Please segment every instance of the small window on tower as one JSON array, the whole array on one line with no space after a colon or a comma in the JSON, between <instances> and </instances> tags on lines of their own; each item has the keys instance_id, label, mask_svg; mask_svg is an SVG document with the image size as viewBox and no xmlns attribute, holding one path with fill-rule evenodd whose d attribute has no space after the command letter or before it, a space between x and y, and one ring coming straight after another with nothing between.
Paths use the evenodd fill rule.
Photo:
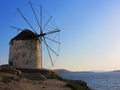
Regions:
<instances>
[{"instance_id":1,"label":"small window on tower","mask_svg":"<svg viewBox=\"0 0 120 90\"><path fill-rule=\"evenodd\" d=\"M10 60L9 65L12 66L12 61L11 62Z\"/></svg>"}]
</instances>

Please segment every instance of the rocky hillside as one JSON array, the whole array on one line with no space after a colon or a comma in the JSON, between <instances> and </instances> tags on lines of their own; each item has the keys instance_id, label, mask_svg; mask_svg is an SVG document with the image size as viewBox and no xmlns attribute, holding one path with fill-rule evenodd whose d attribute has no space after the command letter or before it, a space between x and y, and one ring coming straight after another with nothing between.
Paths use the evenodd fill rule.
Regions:
<instances>
[{"instance_id":1,"label":"rocky hillside","mask_svg":"<svg viewBox=\"0 0 120 90\"><path fill-rule=\"evenodd\" d=\"M9 66L0 66L0 90L90 90L86 83L82 81L74 81L62 79L57 73L50 70L42 69L43 70L27 69L20 69Z\"/></svg>"}]
</instances>

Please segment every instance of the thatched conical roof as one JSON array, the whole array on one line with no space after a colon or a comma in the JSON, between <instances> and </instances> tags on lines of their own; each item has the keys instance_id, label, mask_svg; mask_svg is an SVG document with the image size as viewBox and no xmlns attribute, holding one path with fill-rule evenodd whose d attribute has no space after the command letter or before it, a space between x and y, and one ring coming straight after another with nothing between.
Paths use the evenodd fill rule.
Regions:
<instances>
[{"instance_id":1,"label":"thatched conical roof","mask_svg":"<svg viewBox=\"0 0 120 90\"><path fill-rule=\"evenodd\" d=\"M30 30L26 29L24 30L18 34L18 35L13 38L12 38L10 42L12 42L14 40L27 40L36 39L40 39L36 36L39 36Z\"/></svg>"}]
</instances>

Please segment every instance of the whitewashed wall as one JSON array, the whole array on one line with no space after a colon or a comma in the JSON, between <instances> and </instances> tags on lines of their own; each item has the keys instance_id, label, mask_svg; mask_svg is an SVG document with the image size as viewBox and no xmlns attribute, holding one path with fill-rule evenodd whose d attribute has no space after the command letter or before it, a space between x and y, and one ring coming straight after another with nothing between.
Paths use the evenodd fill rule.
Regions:
<instances>
[{"instance_id":1,"label":"whitewashed wall","mask_svg":"<svg viewBox=\"0 0 120 90\"><path fill-rule=\"evenodd\" d=\"M43 67L41 65L41 48L40 41L38 40L12 40L14 41L10 43L9 59L9 62L12 62L12 65L18 68L28 68L35 69Z\"/></svg>"}]
</instances>

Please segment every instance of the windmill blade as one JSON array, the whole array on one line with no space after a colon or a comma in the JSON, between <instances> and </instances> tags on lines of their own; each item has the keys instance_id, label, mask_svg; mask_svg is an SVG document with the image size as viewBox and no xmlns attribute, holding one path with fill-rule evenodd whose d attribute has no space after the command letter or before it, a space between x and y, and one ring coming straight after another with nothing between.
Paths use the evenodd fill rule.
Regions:
<instances>
[{"instance_id":1,"label":"windmill blade","mask_svg":"<svg viewBox=\"0 0 120 90\"><path fill-rule=\"evenodd\" d=\"M23 18L26 22L31 28L36 34L36 31L35 30L26 18L18 8L17 10L19 13Z\"/></svg>"},{"instance_id":2,"label":"windmill blade","mask_svg":"<svg viewBox=\"0 0 120 90\"><path fill-rule=\"evenodd\" d=\"M59 56L47 43L45 39L45 38L44 36L42 41L46 44L45 45L56 55Z\"/></svg>"},{"instance_id":3,"label":"windmill blade","mask_svg":"<svg viewBox=\"0 0 120 90\"><path fill-rule=\"evenodd\" d=\"M22 29L14 26L11 26L9 27L15 29L20 30L24 30Z\"/></svg>"},{"instance_id":4,"label":"windmill blade","mask_svg":"<svg viewBox=\"0 0 120 90\"><path fill-rule=\"evenodd\" d=\"M49 49L50 49L47 44L45 38L43 36L44 42L44 43L46 46L48 54L49 55L52 66L54 66L53 62Z\"/></svg>"},{"instance_id":5,"label":"windmill blade","mask_svg":"<svg viewBox=\"0 0 120 90\"><path fill-rule=\"evenodd\" d=\"M43 30L44 30L50 21L52 17L51 15L43 28Z\"/></svg>"},{"instance_id":6,"label":"windmill blade","mask_svg":"<svg viewBox=\"0 0 120 90\"><path fill-rule=\"evenodd\" d=\"M29 1L30 6L32 10L36 20L39 27L40 29L41 27L39 21L37 17L37 15L35 11L31 2Z\"/></svg>"},{"instance_id":7,"label":"windmill blade","mask_svg":"<svg viewBox=\"0 0 120 90\"><path fill-rule=\"evenodd\" d=\"M61 31L57 29L52 31L50 31L42 34L47 35L52 34L58 32L59 32Z\"/></svg>"},{"instance_id":8,"label":"windmill blade","mask_svg":"<svg viewBox=\"0 0 120 90\"><path fill-rule=\"evenodd\" d=\"M40 7L40 27L41 25L40 31L40 35L42 32L42 4Z\"/></svg>"},{"instance_id":9,"label":"windmill blade","mask_svg":"<svg viewBox=\"0 0 120 90\"><path fill-rule=\"evenodd\" d=\"M60 42L54 40L47 37L45 37L45 38L58 44L60 44Z\"/></svg>"},{"instance_id":10,"label":"windmill blade","mask_svg":"<svg viewBox=\"0 0 120 90\"><path fill-rule=\"evenodd\" d=\"M42 37L46 35L52 34L58 32L60 32L60 30L56 30L58 29L51 31L50 31L46 33L42 33L37 36L38 37Z\"/></svg>"}]
</instances>

